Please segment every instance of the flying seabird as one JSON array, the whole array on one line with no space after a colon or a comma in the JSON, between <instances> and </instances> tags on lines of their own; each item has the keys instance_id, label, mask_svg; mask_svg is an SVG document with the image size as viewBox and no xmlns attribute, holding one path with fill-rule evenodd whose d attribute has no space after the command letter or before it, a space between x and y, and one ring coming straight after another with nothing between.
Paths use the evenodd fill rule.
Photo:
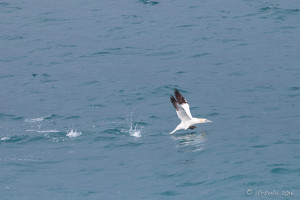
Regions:
<instances>
[{"instance_id":1,"label":"flying seabird","mask_svg":"<svg viewBox=\"0 0 300 200\"><path fill-rule=\"evenodd\" d=\"M168 134L172 134L178 130L180 130L184 129L184 130L188 129L192 129L196 128L195 124L202 123L213 122L209 120L202 118L196 118L192 117L190 110L189 105L186 100L177 89L174 90L175 97L172 95L171 94L170 99L172 103L176 110L176 112L178 116L181 121L181 123L171 132Z\"/></svg>"}]
</instances>

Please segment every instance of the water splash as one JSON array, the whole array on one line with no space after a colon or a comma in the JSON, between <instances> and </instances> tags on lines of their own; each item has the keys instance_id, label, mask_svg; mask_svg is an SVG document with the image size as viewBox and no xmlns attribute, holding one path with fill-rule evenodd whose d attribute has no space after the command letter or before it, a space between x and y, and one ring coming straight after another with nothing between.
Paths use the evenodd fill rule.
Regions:
<instances>
[{"instance_id":1,"label":"water splash","mask_svg":"<svg viewBox=\"0 0 300 200\"><path fill-rule=\"evenodd\" d=\"M129 125L130 123L129 132L130 136L137 137L141 137L141 128L139 128L139 126L136 122L135 126L134 123L130 122Z\"/></svg>"},{"instance_id":2,"label":"water splash","mask_svg":"<svg viewBox=\"0 0 300 200\"><path fill-rule=\"evenodd\" d=\"M142 132L142 128L144 127L139 126L139 124L138 123L130 122L127 124L129 125L129 129L128 130L126 129L122 129L121 132L124 133L128 133L130 136L135 137L142 137L141 132Z\"/></svg>"},{"instance_id":3,"label":"water splash","mask_svg":"<svg viewBox=\"0 0 300 200\"><path fill-rule=\"evenodd\" d=\"M133 122L132 116L134 111L132 111L130 115L130 120L129 118L127 123L128 123L129 128L128 130L124 129L121 130L122 133L129 133L130 136L135 137L142 137L141 133L143 128L138 122Z\"/></svg>"},{"instance_id":4,"label":"water splash","mask_svg":"<svg viewBox=\"0 0 300 200\"><path fill-rule=\"evenodd\" d=\"M79 132L78 132L75 130L76 131L72 130L65 136L67 136L71 138L77 137L81 135L83 133Z\"/></svg>"}]
</instances>

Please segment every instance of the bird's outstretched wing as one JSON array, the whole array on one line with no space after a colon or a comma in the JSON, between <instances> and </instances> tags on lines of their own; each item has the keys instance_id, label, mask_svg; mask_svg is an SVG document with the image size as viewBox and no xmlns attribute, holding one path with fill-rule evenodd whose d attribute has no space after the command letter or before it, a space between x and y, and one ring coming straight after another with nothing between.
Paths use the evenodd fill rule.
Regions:
<instances>
[{"instance_id":1,"label":"bird's outstretched wing","mask_svg":"<svg viewBox=\"0 0 300 200\"><path fill-rule=\"evenodd\" d=\"M192 116L190 110L189 105L186 100L176 88L174 91L175 96L177 100L177 101L180 105L185 111L189 118L192 119Z\"/></svg>"},{"instance_id":2,"label":"bird's outstretched wing","mask_svg":"<svg viewBox=\"0 0 300 200\"><path fill-rule=\"evenodd\" d=\"M171 98L170 99L173 105L176 110L176 112L178 116L181 121L187 121L192 119L187 113L186 111L175 98L173 95L169 97Z\"/></svg>"}]
</instances>

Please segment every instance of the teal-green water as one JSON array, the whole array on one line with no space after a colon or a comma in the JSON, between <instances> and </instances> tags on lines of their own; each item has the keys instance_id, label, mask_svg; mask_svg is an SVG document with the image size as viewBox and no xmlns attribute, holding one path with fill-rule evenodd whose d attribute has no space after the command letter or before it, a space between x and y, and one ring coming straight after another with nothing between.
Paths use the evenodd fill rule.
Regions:
<instances>
[{"instance_id":1,"label":"teal-green water","mask_svg":"<svg viewBox=\"0 0 300 200\"><path fill-rule=\"evenodd\" d=\"M3 200L20 199L179 199L300 199L300 130L299 126L300 96L299 66L300 60L300 4L293 0L254 1L250 0L224 2L216 1L180 1L176 0L158 1L139 0L125 1L116 0L43 2L42 1L0 1L0 193ZM213 123L201 125L196 129L169 134L180 122L169 100L174 88L178 88L189 102L193 116L211 119Z\"/></svg>"}]
</instances>

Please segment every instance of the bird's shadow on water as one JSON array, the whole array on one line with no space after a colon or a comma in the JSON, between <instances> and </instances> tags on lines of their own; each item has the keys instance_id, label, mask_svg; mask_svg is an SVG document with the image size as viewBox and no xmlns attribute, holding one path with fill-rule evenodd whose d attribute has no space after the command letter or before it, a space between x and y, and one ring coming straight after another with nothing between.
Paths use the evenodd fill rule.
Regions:
<instances>
[{"instance_id":1,"label":"bird's shadow on water","mask_svg":"<svg viewBox=\"0 0 300 200\"><path fill-rule=\"evenodd\" d=\"M177 146L176 146L179 152L192 152L201 151L205 149L205 143L207 140L206 133L204 132L198 132L192 131L194 132L191 132L183 134L175 134L170 137L177 142Z\"/></svg>"}]
</instances>

